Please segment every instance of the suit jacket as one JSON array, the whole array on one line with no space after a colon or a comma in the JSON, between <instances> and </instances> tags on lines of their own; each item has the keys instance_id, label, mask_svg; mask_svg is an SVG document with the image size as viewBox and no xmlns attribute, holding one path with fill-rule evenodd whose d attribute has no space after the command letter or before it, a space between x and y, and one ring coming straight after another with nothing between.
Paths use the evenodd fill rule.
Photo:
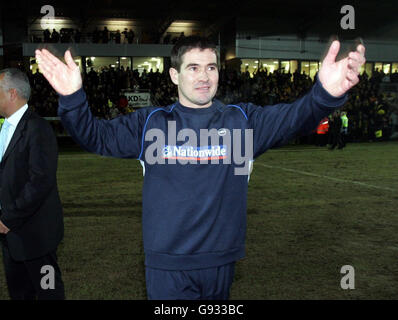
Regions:
<instances>
[{"instance_id":1,"label":"suit jacket","mask_svg":"<svg viewBox=\"0 0 398 320\"><path fill-rule=\"evenodd\" d=\"M17 261L31 260L43 256L56 249L63 236L64 229L62 208L58 192L56 176L58 155L56 138L50 125L28 107L17 127L0 164L0 194L1 214L0 219L10 230L5 238L12 258Z\"/></svg>"}]
</instances>

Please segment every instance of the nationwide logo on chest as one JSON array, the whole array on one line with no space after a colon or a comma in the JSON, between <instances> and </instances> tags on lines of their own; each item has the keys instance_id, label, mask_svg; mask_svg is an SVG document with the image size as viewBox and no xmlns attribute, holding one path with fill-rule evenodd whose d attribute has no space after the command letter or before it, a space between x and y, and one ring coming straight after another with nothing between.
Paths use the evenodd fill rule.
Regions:
<instances>
[{"instance_id":1,"label":"nationwide logo on chest","mask_svg":"<svg viewBox=\"0 0 398 320\"><path fill-rule=\"evenodd\" d=\"M146 131L142 141L140 159L144 152L145 163L149 165L171 165L176 164L187 165L203 165L207 164L216 165L232 165L235 175L249 175L250 165L253 158L253 129L229 128L215 128L194 130L190 128L182 128L177 133L177 128L176 121L167 121L167 128L162 129L156 128L152 128ZM145 142L150 142L146 147Z\"/></svg>"},{"instance_id":2,"label":"nationwide logo on chest","mask_svg":"<svg viewBox=\"0 0 398 320\"><path fill-rule=\"evenodd\" d=\"M175 146L165 145L163 149L163 159L169 159L192 160L208 160L227 159L227 149L226 145L208 146L197 147L189 146Z\"/></svg>"}]
</instances>

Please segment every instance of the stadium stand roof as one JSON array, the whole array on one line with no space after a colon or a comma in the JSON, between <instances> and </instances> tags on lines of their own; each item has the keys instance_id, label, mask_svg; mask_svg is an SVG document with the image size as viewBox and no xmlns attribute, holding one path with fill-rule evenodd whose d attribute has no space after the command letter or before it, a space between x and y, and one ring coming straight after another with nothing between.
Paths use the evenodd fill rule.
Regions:
<instances>
[{"instance_id":1,"label":"stadium stand roof","mask_svg":"<svg viewBox=\"0 0 398 320\"><path fill-rule=\"evenodd\" d=\"M355 10L356 29L342 32L340 26L340 21L343 15L339 12L343 5L349 4L345 1L293 0L239 0L221 1L153 0L130 1L116 0L52 0L51 5L55 7L57 16L65 16L73 18L82 23L89 23L90 19L101 17L135 19L151 19L154 30L161 34L174 20L191 20L206 21L209 27L216 32L220 31L231 19L237 19L238 32L255 36L282 34L297 34L303 36L310 34L321 35L339 34L346 37L351 37L367 35L381 36L386 38L396 36L398 32L398 28L392 25L398 13L398 2L394 0L375 1L371 0L349 1ZM14 16L24 15L32 19L41 17L40 8L44 5L49 4L47 0L34 0L30 1L14 0L12 1L2 1L3 15Z\"/></svg>"}]
</instances>

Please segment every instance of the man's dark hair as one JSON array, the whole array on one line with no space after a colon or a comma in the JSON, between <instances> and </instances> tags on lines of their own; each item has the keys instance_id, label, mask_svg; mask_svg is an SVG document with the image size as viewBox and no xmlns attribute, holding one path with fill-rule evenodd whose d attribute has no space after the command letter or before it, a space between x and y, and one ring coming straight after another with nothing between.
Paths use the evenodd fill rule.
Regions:
<instances>
[{"instance_id":1,"label":"man's dark hair","mask_svg":"<svg viewBox=\"0 0 398 320\"><path fill-rule=\"evenodd\" d=\"M189 36L187 37L180 38L178 42L173 46L171 54L171 67L175 69L179 72L181 67L182 61L182 57L186 52L197 48L201 50L209 49L214 51L217 57L217 64L219 65L218 61L219 57L216 45L208 39L203 37L197 36Z\"/></svg>"}]
</instances>

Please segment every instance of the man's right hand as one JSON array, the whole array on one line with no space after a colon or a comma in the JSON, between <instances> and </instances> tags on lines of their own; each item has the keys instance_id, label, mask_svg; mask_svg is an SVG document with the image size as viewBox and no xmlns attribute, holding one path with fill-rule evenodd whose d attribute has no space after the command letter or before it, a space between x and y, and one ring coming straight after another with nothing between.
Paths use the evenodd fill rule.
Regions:
<instances>
[{"instance_id":1,"label":"man's right hand","mask_svg":"<svg viewBox=\"0 0 398 320\"><path fill-rule=\"evenodd\" d=\"M2 222L1 220L0 222L0 234L6 234L10 231Z\"/></svg>"},{"instance_id":2,"label":"man's right hand","mask_svg":"<svg viewBox=\"0 0 398 320\"><path fill-rule=\"evenodd\" d=\"M66 64L61 61L47 50L45 49L39 50L39 49L35 51L36 56L36 60L39 66L40 70L51 85L59 94L64 95L68 95L72 94L78 90L82 87L82 79L79 67L75 63L69 50L66 51L64 56Z\"/></svg>"}]
</instances>

